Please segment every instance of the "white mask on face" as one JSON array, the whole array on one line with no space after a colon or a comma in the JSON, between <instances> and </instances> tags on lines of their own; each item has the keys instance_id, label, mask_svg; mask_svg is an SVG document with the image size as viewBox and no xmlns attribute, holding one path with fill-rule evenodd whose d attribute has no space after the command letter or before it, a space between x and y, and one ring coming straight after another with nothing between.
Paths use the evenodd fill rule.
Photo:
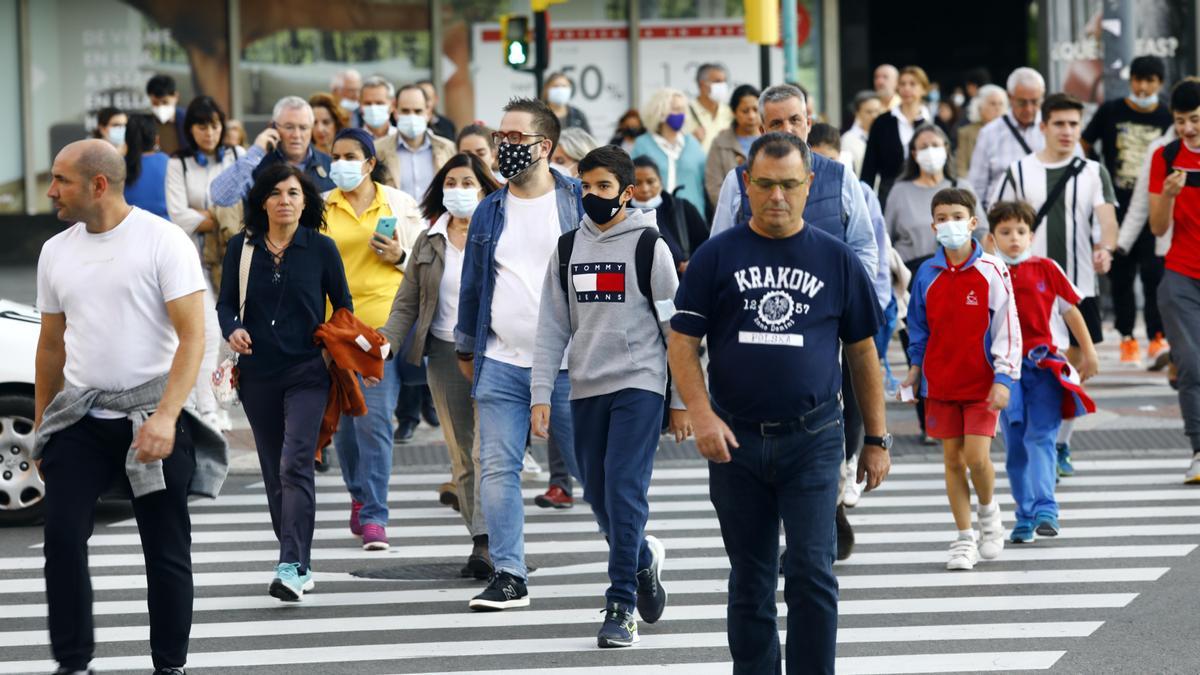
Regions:
<instances>
[{"instance_id":1,"label":"white mask on face","mask_svg":"<svg viewBox=\"0 0 1200 675\"><path fill-rule=\"evenodd\" d=\"M550 103L556 105L564 105L571 99L571 88L568 86L554 86L547 89L547 98Z\"/></svg>"},{"instance_id":2,"label":"white mask on face","mask_svg":"<svg viewBox=\"0 0 1200 675\"><path fill-rule=\"evenodd\" d=\"M410 139L415 139L424 135L427 128L427 120L423 115L411 114L406 115L399 115L397 119L396 126L400 134L404 137Z\"/></svg>"},{"instance_id":3,"label":"white mask on face","mask_svg":"<svg viewBox=\"0 0 1200 675\"><path fill-rule=\"evenodd\" d=\"M947 152L945 147L939 146L930 146L917 151L916 160L920 168L928 173L935 174L943 171L947 160Z\"/></svg>"},{"instance_id":4,"label":"white mask on face","mask_svg":"<svg viewBox=\"0 0 1200 675\"><path fill-rule=\"evenodd\" d=\"M380 128L386 125L389 120L389 106L385 104L369 104L362 106L362 117L367 126L374 128Z\"/></svg>"},{"instance_id":5,"label":"white mask on face","mask_svg":"<svg viewBox=\"0 0 1200 675\"><path fill-rule=\"evenodd\" d=\"M663 201L661 193L644 202L636 199L631 200L632 205L639 208L656 209L662 204Z\"/></svg>"},{"instance_id":6,"label":"white mask on face","mask_svg":"<svg viewBox=\"0 0 1200 675\"><path fill-rule=\"evenodd\" d=\"M360 105L358 100L354 99L342 98L339 104L342 109L348 112L352 112L358 109Z\"/></svg>"},{"instance_id":7,"label":"white mask on face","mask_svg":"<svg viewBox=\"0 0 1200 675\"><path fill-rule=\"evenodd\" d=\"M471 188L446 188L443 194L443 205L454 218L468 218L474 213L479 202L477 189Z\"/></svg>"},{"instance_id":8,"label":"white mask on face","mask_svg":"<svg viewBox=\"0 0 1200 675\"><path fill-rule=\"evenodd\" d=\"M729 90L727 82L715 82L710 84L709 98L720 103L725 101L729 95Z\"/></svg>"},{"instance_id":9,"label":"white mask on face","mask_svg":"<svg viewBox=\"0 0 1200 675\"><path fill-rule=\"evenodd\" d=\"M156 106L152 106L152 112L155 117L161 124L165 124L170 121L175 114L175 106L168 104Z\"/></svg>"},{"instance_id":10,"label":"white mask on face","mask_svg":"<svg viewBox=\"0 0 1200 675\"><path fill-rule=\"evenodd\" d=\"M998 251L999 257L1008 265L1013 266L1018 265L1026 261L1032 257L1032 248L1031 246L1015 256L1009 256L1003 252Z\"/></svg>"},{"instance_id":11,"label":"white mask on face","mask_svg":"<svg viewBox=\"0 0 1200 675\"><path fill-rule=\"evenodd\" d=\"M970 241L971 237L970 225L968 220L955 220L938 223L936 227L936 241L949 250L956 250L962 247Z\"/></svg>"}]
</instances>

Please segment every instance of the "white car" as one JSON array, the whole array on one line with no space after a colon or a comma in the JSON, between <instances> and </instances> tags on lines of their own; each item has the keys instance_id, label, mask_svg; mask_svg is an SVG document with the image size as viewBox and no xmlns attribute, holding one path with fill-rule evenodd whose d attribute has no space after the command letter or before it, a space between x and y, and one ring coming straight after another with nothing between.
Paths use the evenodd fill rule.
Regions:
<instances>
[{"instance_id":1,"label":"white car","mask_svg":"<svg viewBox=\"0 0 1200 675\"><path fill-rule=\"evenodd\" d=\"M34 307L0 299L0 524L32 521L41 516L45 491L44 484L32 460L34 441L34 376L36 348L40 329L40 316Z\"/></svg>"}]
</instances>

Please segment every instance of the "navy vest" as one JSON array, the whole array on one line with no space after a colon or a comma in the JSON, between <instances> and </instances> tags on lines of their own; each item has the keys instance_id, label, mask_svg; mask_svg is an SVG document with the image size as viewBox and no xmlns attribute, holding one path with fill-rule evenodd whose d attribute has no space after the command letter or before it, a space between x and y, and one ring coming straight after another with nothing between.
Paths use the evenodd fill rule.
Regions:
<instances>
[{"instance_id":1,"label":"navy vest","mask_svg":"<svg viewBox=\"0 0 1200 675\"><path fill-rule=\"evenodd\" d=\"M329 176L331 157L313 147L311 161L306 161L303 171L314 184L319 193L325 193L337 187ZM259 174L267 167L286 161L278 149L276 149L266 154L252 173L252 178L256 180Z\"/></svg>"},{"instance_id":2,"label":"navy vest","mask_svg":"<svg viewBox=\"0 0 1200 675\"><path fill-rule=\"evenodd\" d=\"M813 152L811 156L813 179L803 216L805 223L827 232L842 241L846 241L846 227L849 215L843 210L842 191L845 167L839 162L834 161ZM744 174L746 165L742 164L735 168L741 201L736 224L744 225L749 222L751 215L750 207L745 188Z\"/></svg>"}]
</instances>

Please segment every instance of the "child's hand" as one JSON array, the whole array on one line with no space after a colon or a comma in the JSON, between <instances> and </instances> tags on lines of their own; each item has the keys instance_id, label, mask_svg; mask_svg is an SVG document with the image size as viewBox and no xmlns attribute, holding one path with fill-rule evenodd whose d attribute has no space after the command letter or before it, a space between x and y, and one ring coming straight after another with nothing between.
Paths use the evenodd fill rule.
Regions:
<instances>
[{"instance_id":1,"label":"child's hand","mask_svg":"<svg viewBox=\"0 0 1200 675\"><path fill-rule=\"evenodd\" d=\"M1164 197L1172 198L1179 195L1186 183L1187 173L1181 169L1175 169L1164 181L1162 193Z\"/></svg>"},{"instance_id":2,"label":"child's hand","mask_svg":"<svg viewBox=\"0 0 1200 675\"><path fill-rule=\"evenodd\" d=\"M920 380L921 374L921 367L915 365L910 367L908 374L900 385L899 389L901 390L914 388ZM914 396L910 403L916 404L916 396Z\"/></svg>"},{"instance_id":3,"label":"child's hand","mask_svg":"<svg viewBox=\"0 0 1200 675\"><path fill-rule=\"evenodd\" d=\"M677 443L681 442L692 434L692 428L690 416L686 410L670 409L669 418L668 432L673 434Z\"/></svg>"},{"instance_id":4,"label":"child's hand","mask_svg":"<svg viewBox=\"0 0 1200 675\"><path fill-rule=\"evenodd\" d=\"M1081 353L1079 369L1081 381L1085 382L1098 374L1099 366L1099 359L1096 351L1094 349Z\"/></svg>"},{"instance_id":5,"label":"child's hand","mask_svg":"<svg viewBox=\"0 0 1200 675\"><path fill-rule=\"evenodd\" d=\"M1007 407L1010 395L1009 389L1005 385L998 383L994 383L991 388L987 401L991 410L998 411L1003 410Z\"/></svg>"},{"instance_id":6,"label":"child's hand","mask_svg":"<svg viewBox=\"0 0 1200 675\"><path fill-rule=\"evenodd\" d=\"M545 404L537 404L532 406L531 411L530 422L531 432L533 436L543 439L548 439L550 414L550 406Z\"/></svg>"}]
</instances>

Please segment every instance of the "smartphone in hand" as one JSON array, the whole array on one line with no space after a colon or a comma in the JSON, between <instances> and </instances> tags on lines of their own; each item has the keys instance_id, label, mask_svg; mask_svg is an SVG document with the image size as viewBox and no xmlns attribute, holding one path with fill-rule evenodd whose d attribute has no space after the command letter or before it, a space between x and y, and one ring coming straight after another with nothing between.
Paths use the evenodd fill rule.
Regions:
<instances>
[{"instance_id":1,"label":"smartphone in hand","mask_svg":"<svg viewBox=\"0 0 1200 675\"><path fill-rule=\"evenodd\" d=\"M380 216L375 231L379 235L389 240L394 237L397 220L396 216Z\"/></svg>"}]
</instances>

